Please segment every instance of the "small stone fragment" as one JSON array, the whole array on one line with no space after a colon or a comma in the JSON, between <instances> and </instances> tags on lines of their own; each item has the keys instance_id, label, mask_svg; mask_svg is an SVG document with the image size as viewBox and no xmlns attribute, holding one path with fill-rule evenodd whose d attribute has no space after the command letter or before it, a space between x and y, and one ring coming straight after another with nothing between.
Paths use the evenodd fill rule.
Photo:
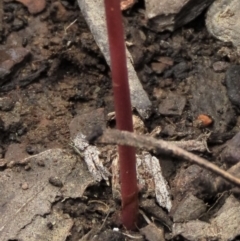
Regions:
<instances>
[{"instance_id":1,"label":"small stone fragment","mask_svg":"<svg viewBox=\"0 0 240 241\"><path fill-rule=\"evenodd\" d=\"M240 22L238 14L240 10L240 4L239 0L216 0L218 1L214 1L207 12L206 23L207 28L210 33L215 37L225 42L231 42L239 49L240 45L239 34L239 30Z\"/></svg>"},{"instance_id":2,"label":"small stone fragment","mask_svg":"<svg viewBox=\"0 0 240 241\"><path fill-rule=\"evenodd\" d=\"M140 205L141 208L145 211L151 216L155 218L165 225L169 229L171 229L173 223L169 216L162 208L157 205L154 199L150 199L144 198L146 199L141 200Z\"/></svg>"},{"instance_id":3,"label":"small stone fragment","mask_svg":"<svg viewBox=\"0 0 240 241\"><path fill-rule=\"evenodd\" d=\"M240 225L239 227L240 219L240 215L239 217L240 209L240 204L239 202L237 206L226 209L225 210L224 205L222 208L224 211L220 213L219 214L217 217L212 220L211 219L212 226L217 228L217 230L220 230L219 240L233 240L238 236L240 235Z\"/></svg>"},{"instance_id":4,"label":"small stone fragment","mask_svg":"<svg viewBox=\"0 0 240 241\"><path fill-rule=\"evenodd\" d=\"M173 207L171 211L173 214L177 208L179 204L185 197L191 193L193 195L199 198L204 198L204 195L209 194L209 196L213 195L216 191L215 183L215 179L211 173L210 172L195 164L193 165L192 165L187 168L181 168L181 169L177 174L174 180L174 187L175 187L172 193L173 197L174 197L173 202Z\"/></svg>"},{"instance_id":5,"label":"small stone fragment","mask_svg":"<svg viewBox=\"0 0 240 241\"><path fill-rule=\"evenodd\" d=\"M163 228L159 228L157 227L152 223L149 224L143 228L140 229L140 231L145 237L148 241L165 241L164 234L164 230Z\"/></svg>"},{"instance_id":6,"label":"small stone fragment","mask_svg":"<svg viewBox=\"0 0 240 241\"><path fill-rule=\"evenodd\" d=\"M193 1L189 0L179 0L177 1L161 0L161 3L157 0L145 0L146 10L146 17L151 20L150 23L152 27L153 27L155 31L161 31L168 30L172 31L175 29L180 27L189 22L195 18L206 8L214 1L212 0Z\"/></svg>"},{"instance_id":7,"label":"small stone fragment","mask_svg":"<svg viewBox=\"0 0 240 241\"><path fill-rule=\"evenodd\" d=\"M7 161L4 159L0 159L0 168L5 167L7 165Z\"/></svg>"},{"instance_id":8,"label":"small stone fragment","mask_svg":"<svg viewBox=\"0 0 240 241\"><path fill-rule=\"evenodd\" d=\"M15 18L12 24L12 29L16 31L18 31L22 29L23 29L24 25L24 23L22 19L16 18Z\"/></svg>"},{"instance_id":9,"label":"small stone fragment","mask_svg":"<svg viewBox=\"0 0 240 241\"><path fill-rule=\"evenodd\" d=\"M25 146L26 145L22 144L12 143L14 144L10 144L7 149L5 154L5 158L8 162L8 163L12 161L14 161L25 158L28 156L26 152L25 151Z\"/></svg>"},{"instance_id":10,"label":"small stone fragment","mask_svg":"<svg viewBox=\"0 0 240 241\"><path fill-rule=\"evenodd\" d=\"M1 98L0 99L0 110L5 111L9 111L13 109L14 107L14 101L9 97L3 97Z\"/></svg>"},{"instance_id":11,"label":"small stone fragment","mask_svg":"<svg viewBox=\"0 0 240 241\"><path fill-rule=\"evenodd\" d=\"M71 122L69 126L71 137L72 138L74 138L79 132L88 137L89 136L93 134L93 132L99 128L103 130L105 129L105 122L104 109L100 108L100 109L95 110L85 114L77 115Z\"/></svg>"},{"instance_id":12,"label":"small stone fragment","mask_svg":"<svg viewBox=\"0 0 240 241\"><path fill-rule=\"evenodd\" d=\"M43 167L45 166L45 164L43 160L40 160L37 162L38 166Z\"/></svg>"},{"instance_id":13,"label":"small stone fragment","mask_svg":"<svg viewBox=\"0 0 240 241\"><path fill-rule=\"evenodd\" d=\"M229 63L228 62L220 61L216 61L218 62L214 62L213 65L213 70L216 72L222 72L226 71L229 66Z\"/></svg>"},{"instance_id":14,"label":"small stone fragment","mask_svg":"<svg viewBox=\"0 0 240 241\"><path fill-rule=\"evenodd\" d=\"M209 223L198 220L194 220L186 223L175 223L173 226L173 237L180 235L184 237L186 239L190 241L203 240L218 240L216 236L217 235L215 231L214 233L214 229L211 229L211 225Z\"/></svg>"},{"instance_id":15,"label":"small stone fragment","mask_svg":"<svg viewBox=\"0 0 240 241\"><path fill-rule=\"evenodd\" d=\"M63 187L63 183L62 182L59 178L60 177L55 177L57 176L53 177L50 177L49 179L49 183L53 185L54 186L59 187Z\"/></svg>"},{"instance_id":16,"label":"small stone fragment","mask_svg":"<svg viewBox=\"0 0 240 241\"><path fill-rule=\"evenodd\" d=\"M161 133L162 135L169 136L173 136L176 132L176 126L175 126L171 124L167 125L165 125L162 130Z\"/></svg>"},{"instance_id":17,"label":"small stone fragment","mask_svg":"<svg viewBox=\"0 0 240 241\"><path fill-rule=\"evenodd\" d=\"M7 48L4 46L5 47L0 47L0 84L6 81L5 79L8 74L10 74L13 69L16 65L21 63L29 56L30 52L26 49L21 47L11 48Z\"/></svg>"},{"instance_id":18,"label":"small stone fragment","mask_svg":"<svg viewBox=\"0 0 240 241\"><path fill-rule=\"evenodd\" d=\"M239 108L240 108L240 65L233 65L227 70L226 75L226 81L227 93L229 98L231 102Z\"/></svg>"},{"instance_id":19,"label":"small stone fragment","mask_svg":"<svg viewBox=\"0 0 240 241\"><path fill-rule=\"evenodd\" d=\"M181 115L186 104L186 98L183 96L182 96L175 94L171 93L169 94L168 94L167 98L162 101L159 106L159 113L163 115L170 116L179 116Z\"/></svg>"},{"instance_id":20,"label":"small stone fragment","mask_svg":"<svg viewBox=\"0 0 240 241\"><path fill-rule=\"evenodd\" d=\"M28 171L31 170L31 165L28 163L24 168L24 170Z\"/></svg>"},{"instance_id":21,"label":"small stone fragment","mask_svg":"<svg viewBox=\"0 0 240 241\"><path fill-rule=\"evenodd\" d=\"M52 222L48 222L47 225L48 229L52 230L54 226Z\"/></svg>"},{"instance_id":22,"label":"small stone fragment","mask_svg":"<svg viewBox=\"0 0 240 241\"><path fill-rule=\"evenodd\" d=\"M32 14L36 14L41 12L45 9L46 5L46 0L36 0L38 1L34 0L15 0L19 2L20 2L27 7L29 12Z\"/></svg>"},{"instance_id":23,"label":"small stone fragment","mask_svg":"<svg viewBox=\"0 0 240 241\"><path fill-rule=\"evenodd\" d=\"M208 223L197 220L195 220L183 223L175 223L173 226L173 237L180 235L190 241L203 240L222 240L220 241L229 240L233 240L240 235L240 225L239 227L240 218L239 214L240 210L240 204L235 202L233 207L229 207L229 203L225 209L225 205L221 208L221 212L218 212L216 217L212 219Z\"/></svg>"},{"instance_id":24,"label":"small stone fragment","mask_svg":"<svg viewBox=\"0 0 240 241\"><path fill-rule=\"evenodd\" d=\"M60 1L56 1L54 2L53 2L50 9L51 15L55 22L56 21L63 22L68 20L70 16L69 17L69 12L68 12Z\"/></svg>"},{"instance_id":25,"label":"small stone fragment","mask_svg":"<svg viewBox=\"0 0 240 241\"><path fill-rule=\"evenodd\" d=\"M176 210L173 215L173 221L176 222L184 222L197 219L206 211L207 207L204 202L196 197L190 193L180 202Z\"/></svg>"},{"instance_id":26,"label":"small stone fragment","mask_svg":"<svg viewBox=\"0 0 240 241\"><path fill-rule=\"evenodd\" d=\"M225 201L224 205L222 206L221 207L214 215L214 217L216 217L220 215L221 213L226 211L230 209L231 208L235 207L239 207L240 205L239 200L236 198L231 194Z\"/></svg>"},{"instance_id":27,"label":"small stone fragment","mask_svg":"<svg viewBox=\"0 0 240 241\"><path fill-rule=\"evenodd\" d=\"M24 182L21 186L23 190L27 190L29 187L29 186L27 182Z\"/></svg>"},{"instance_id":28,"label":"small stone fragment","mask_svg":"<svg viewBox=\"0 0 240 241\"><path fill-rule=\"evenodd\" d=\"M4 68L1 68L0 66L0 80L4 80L10 73L10 71Z\"/></svg>"},{"instance_id":29,"label":"small stone fragment","mask_svg":"<svg viewBox=\"0 0 240 241\"><path fill-rule=\"evenodd\" d=\"M157 60L157 61L161 63L165 64L169 66L172 66L174 63L173 59L169 57L165 56L161 56L155 59Z\"/></svg>"},{"instance_id":30,"label":"small stone fragment","mask_svg":"<svg viewBox=\"0 0 240 241\"><path fill-rule=\"evenodd\" d=\"M151 65L152 70L157 74L160 74L164 72L164 71L167 67L167 65L163 63L161 63L153 62Z\"/></svg>"},{"instance_id":31,"label":"small stone fragment","mask_svg":"<svg viewBox=\"0 0 240 241\"><path fill-rule=\"evenodd\" d=\"M240 132L238 132L233 138L226 143L226 146L224 150L221 155L223 161L229 165L232 165L240 162Z\"/></svg>"},{"instance_id":32,"label":"small stone fragment","mask_svg":"<svg viewBox=\"0 0 240 241\"><path fill-rule=\"evenodd\" d=\"M185 62L180 62L180 63L175 65L172 69L174 77L176 78L180 78L180 79L185 77L186 75L186 73L189 69L189 67L187 63Z\"/></svg>"}]
</instances>

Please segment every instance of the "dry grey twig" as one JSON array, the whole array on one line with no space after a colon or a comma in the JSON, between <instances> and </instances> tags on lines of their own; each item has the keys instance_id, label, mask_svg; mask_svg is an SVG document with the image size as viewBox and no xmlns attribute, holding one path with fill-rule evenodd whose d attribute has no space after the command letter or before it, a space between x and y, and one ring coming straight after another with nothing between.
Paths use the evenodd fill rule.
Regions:
<instances>
[{"instance_id":1,"label":"dry grey twig","mask_svg":"<svg viewBox=\"0 0 240 241\"><path fill-rule=\"evenodd\" d=\"M112 130L106 130L103 134L97 141L100 143L115 144L122 145L126 145L133 146L139 148L143 148L149 151L156 151L159 153L176 157L196 164L211 171L212 172L223 178L229 182L239 187L240 187L240 180L229 173L221 169L217 166L198 156L188 152L172 144L162 140L157 140L151 137L148 137L141 135L124 131Z\"/></svg>"}]
</instances>

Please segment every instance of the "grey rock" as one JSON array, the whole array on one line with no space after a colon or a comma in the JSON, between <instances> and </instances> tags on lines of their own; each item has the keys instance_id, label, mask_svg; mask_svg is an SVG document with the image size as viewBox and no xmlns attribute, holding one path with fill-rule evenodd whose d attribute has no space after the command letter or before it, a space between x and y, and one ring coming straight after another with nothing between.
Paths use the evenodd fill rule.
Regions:
<instances>
[{"instance_id":1,"label":"grey rock","mask_svg":"<svg viewBox=\"0 0 240 241\"><path fill-rule=\"evenodd\" d=\"M67 214L63 215L58 210L54 210L52 213L45 215L36 215L32 220L32 222L27 224L19 233L13 240L26 241L43 241L47 240L56 241L65 241L69 235L74 224L74 222L71 217ZM36 238L32 235L33 233L38 234Z\"/></svg>"},{"instance_id":2,"label":"grey rock","mask_svg":"<svg viewBox=\"0 0 240 241\"><path fill-rule=\"evenodd\" d=\"M63 187L63 184L59 177L55 176L51 176L50 178L49 176L49 183L54 186L62 188L60 187Z\"/></svg>"},{"instance_id":3,"label":"grey rock","mask_svg":"<svg viewBox=\"0 0 240 241\"><path fill-rule=\"evenodd\" d=\"M227 70L226 75L226 79L227 93L229 98L231 102L239 108L240 108L240 66L238 65L233 65Z\"/></svg>"},{"instance_id":4,"label":"grey rock","mask_svg":"<svg viewBox=\"0 0 240 241\"><path fill-rule=\"evenodd\" d=\"M168 136L173 136L176 132L176 126L175 126L171 124L164 126L161 132L161 134Z\"/></svg>"},{"instance_id":5,"label":"grey rock","mask_svg":"<svg viewBox=\"0 0 240 241\"><path fill-rule=\"evenodd\" d=\"M105 123L106 123L104 115L104 109L101 108L94 111L84 114L78 115L75 117L74 118L69 125L70 133L72 139L74 139L79 132L88 137L94 134L94 132L100 130L100 131L105 129Z\"/></svg>"},{"instance_id":6,"label":"grey rock","mask_svg":"<svg viewBox=\"0 0 240 241\"><path fill-rule=\"evenodd\" d=\"M191 194L197 197L197 198L204 199L208 194L210 198L211 196L215 195L216 191L215 180L214 176L210 172L195 164L188 167L189 168L181 167L181 169L177 174L173 182L174 188L173 190L172 188L173 202L173 206L170 213L174 214L179 205L179 204L187 195Z\"/></svg>"},{"instance_id":7,"label":"grey rock","mask_svg":"<svg viewBox=\"0 0 240 241\"><path fill-rule=\"evenodd\" d=\"M186 62L182 62L178 64L177 64L172 68L173 74L175 78L182 78L186 76L186 72L189 68L188 64Z\"/></svg>"},{"instance_id":8,"label":"grey rock","mask_svg":"<svg viewBox=\"0 0 240 241\"><path fill-rule=\"evenodd\" d=\"M1 222L0 241L15 240L38 241L52 240L65 241L73 224L72 219L67 215L60 212L55 212L52 206L58 197L69 198L80 198L86 189L93 181L84 163L78 160L77 157L66 151L61 149L51 149L41 153L21 160L16 159L12 167L1 172L0 179L0 204ZM60 177L64 187L60 188L49 184L49 177L52 176ZM56 224L52 230L48 230L46 223L51 222ZM26 165L31 166L31 173L23 170ZM24 190L21 187L23 183L27 184L28 188ZM41 161L45 163L45 167L37 165ZM14 168L15 164L22 169ZM39 234L33 237L32 232ZM56 215L60 218L50 218Z\"/></svg>"},{"instance_id":9,"label":"grey rock","mask_svg":"<svg viewBox=\"0 0 240 241\"><path fill-rule=\"evenodd\" d=\"M190 241L203 240L218 240L214 231L213 230L215 229L211 229L211 225L209 223L198 220L194 220L186 223L177 223L173 225L173 237L180 235ZM212 239L215 238L217 239Z\"/></svg>"},{"instance_id":10,"label":"grey rock","mask_svg":"<svg viewBox=\"0 0 240 241\"><path fill-rule=\"evenodd\" d=\"M196 197L190 193L181 201L173 215L173 221L176 222L184 222L197 219L206 211L207 207L204 202Z\"/></svg>"},{"instance_id":11,"label":"grey rock","mask_svg":"<svg viewBox=\"0 0 240 241\"><path fill-rule=\"evenodd\" d=\"M190 105L194 118L201 114L208 115L214 120L214 124L210 129L215 132L222 133L226 132L230 126L234 123L236 118L235 113L227 96L227 92L225 87L221 83L224 78L224 74L216 73L210 69L207 69L201 66L199 66L197 74L188 78L189 82L191 85L192 98L190 101Z\"/></svg>"},{"instance_id":12,"label":"grey rock","mask_svg":"<svg viewBox=\"0 0 240 241\"><path fill-rule=\"evenodd\" d=\"M218 192L223 192L231 189L231 192L235 195L237 194L238 198L240 193L240 188L228 182L220 177L217 177L214 183L215 187ZM240 162L239 162L231 167L226 171L231 174L236 178L240 178Z\"/></svg>"},{"instance_id":13,"label":"grey rock","mask_svg":"<svg viewBox=\"0 0 240 241\"><path fill-rule=\"evenodd\" d=\"M240 46L240 21L239 17L240 7L240 1L238 0L216 0L211 6L208 11L207 13L206 24L208 30L212 35L221 40L225 42L232 42L235 47L239 48Z\"/></svg>"},{"instance_id":14,"label":"grey rock","mask_svg":"<svg viewBox=\"0 0 240 241\"><path fill-rule=\"evenodd\" d=\"M176 94L171 93L169 94L168 94L167 98L162 101L159 106L159 113L163 115L172 116L179 116L181 115L184 108L186 104L186 98L183 96Z\"/></svg>"},{"instance_id":15,"label":"grey rock","mask_svg":"<svg viewBox=\"0 0 240 241\"><path fill-rule=\"evenodd\" d=\"M152 216L159 220L163 223L165 224L171 229L173 223L172 222L169 216L162 208L157 205L154 199L143 199L145 200L141 200L140 205L141 208L146 211Z\"/></svg>"},{"instance_id":16,"label":"grey rock","mask_svg":"<svg viewBox=\"0 0 240 241\"><path fill-rule=\"evenodd\" d=\"M157 227L155 224L151 223L149 224L143 228L140 229L140 231L148 241L165 241L164 232L164 231L163 227Z\"/></svg>"},{"instance_id":17,"label":"grey rock","mask_svg":"<svg viewBox=\"0 0 240 241\"><path fill-rule=\"evenodd\" d=\"M240 162L240 132L238 132L233 138L226 143L226 146L221 156L223 161L226 163L231 165Z\"/></svg>"},{"instance_id":18,"label":"grey rock","mask_svg":"<svg viewBox=\"0 0 240 241\"><path fill-rule=\"evenodd\" d=\"M21 47L11 48L4 46L0 46L0 85L8 80L7 79L7 78L10 73L15 69L20 67L20 63L23 63L30 54L29 50L26 49Z\"/></svg>"},{"instance_id":19,"label":"grey rock","mask_svg":"<svg viewBox=\"0 0 240 241\"><path fill-rule=\"evenodd\" d=\"M4 158L6 159L7 163L9 163L18 159L23 159L28 157L29 156L25 151L25 144L13 143L14 144L10 144L7 148Z\"/></svg>"},{"instance_id":20,"label":"grey rock","mask_svg":"<svg viewBox=\"0 0 240 241\"><path fill-rule=\"evenodd\" d=\"M4 124L4 131L8 131L17 127L17 126L21 126L22 122L20 113L21 109L21 104L18 102L16 102L14 109L10 112L1 112L1 118Z\"/></svg>"},{"instance_id":21,"label":"grey rock","mask_svg":"<svg viewBox=\"0 0 240 241\"><path fill-rule=\"evenodd\" d=\"M4 68L1 68L0 66L0 80L4 80L10 73L10 71Z\"/></svg>"},{"instance_id":22,"label":"grey rock","mask_svg":"<svg viewBox=\"0 0 240 241\"><path fill-rule=\"evenodd\" d=\"M23 20L16 18L15 18L12 25L13 30L17 31L23 28L24 27L24 23Z\"/></svg>"},{"instance_id":23,"label":"grey rock","mask_svg":"<svg viewBox=\"0 0 240 241\"><path fill-rule=\"evenodd\" d=\"M240 225L239 227L240 218L239 214L240 210L240 203L235 200L230 196L219 212L217 214L215 218L211 219L208 223L197 220L195 220L183 223L177 223L173 225L173 238L177 235L181 235L188 240L192 241L199 240L217 240L221 241L230 240L234 240L240 233Z\"/></svg>"},{"instance_id":24,"label":"grey rock","mask_svg":"<svg viewBox=\"0 0 240 241\"><path fill-rule=\"evenodd\" d=\"M180 27L196 18L199 14L213 2L213 0L182 0L174 1L164 0L160 1L156 0L145 0L146 10L146 15L149 20L150 18L150 24L155 30L160 31L168 30L172 31L175 29Z\"/></svg>"},{"instance_id":25,"label":"grey rock","mask_svg":"<svg viewBox=\"0 0 240 241\"><path fill-rule=\"evenodd\" d=\"M239 207L240 205L239 200L232 195L230 195L225 201L224 205L222 206L221 207L214 215L214 217L216 217L220 215L221 213L226 211L230 209L231 208L235 207Z\"/></svg>"}]
</instances>

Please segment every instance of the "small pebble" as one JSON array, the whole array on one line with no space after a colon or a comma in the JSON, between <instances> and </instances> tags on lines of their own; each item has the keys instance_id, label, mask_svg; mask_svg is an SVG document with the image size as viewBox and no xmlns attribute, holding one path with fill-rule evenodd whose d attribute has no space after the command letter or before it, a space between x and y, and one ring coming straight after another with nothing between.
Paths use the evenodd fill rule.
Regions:
<instances>
[{"instance_id":1,"label":"small pebble","mask_svg":"<svg viewBox=\"0 0 240 241\"><path fill-rule=\"evenodd\" d=\"M30 155L36 154L35 149L33 146L30 145L26 147L26 152Z\"/></svg>"},{"instance_id":2,"label":"small pebble","mask_svg":"<svg viewBox=\"0 0 240 241\"><path fill-rule=\"evenodd\" d=\"M229 98L231 102L239 108L240 108L240 70L240 65L233 65L229 67L229 68L226 72L226 81L225 79L227 89L227 93Z\"/></svg>"},{"instance_id":3,"label":"small pebble","mask_svg":"<svg viewBox=\"0 0 240 241\"><path fill-rule=\"evenodd\" d=\"M57 177L50 177L49 179L49 183L53 185L54 186L58 187L62 187L63 185L62 181Z\"/></svg>"},{"instance_id":4,"label":"small pebble","mask_svg":"<svg viewBox=\"0 0 240 241\"><path fill-rule=\"evenodd\" d=\"M8 168L12 168L15 164L15 162L14 161L10 161L7 165Z\"/></svg>"},{"instance_id":5,"label":"small pebble","mask_svg":"<svg viewBox=\"0 0 240 241\"><path fill-rule=\"evenodd\" d=\"M48 229L52 230L54 225L53 224L52 222L48 222L47 225Z\"/></svg>"},{"instance_id":6,"label":"small pebble","mask_svg":"<svg viewBox=\"0 0 240 241\"><path fill-rule=\"evenodd\" d=\"M28 183L26 182L24 182L21 186L23 190L25 190L29 189Z\"/></svg>"},{"instance_id":7,"label":"small pebble","mask_svg":"<svg viewBox=\"0 0 240 241\"><path fill-rule=\"evenodd\" d=\"M187 71L189 70L189 66L188 66L187 62L181 62L177 64L172 68L172 69L174 77L176 78L180 78L180 79L184 77L185 76Z\"/></svg>"},{"instance_id":8,"label":"small pebble","mask_svg":"<svg viewBox=\"0 0 240 241\"><path fill-rule=\"evenodd\" d=\"M0 167L5 167L7 165L7 161L4 159L0 159Z\"/></svg>"},{"instance_id":9,"label":"small pebble","mask_svg":"<svg viewBox=\"0 0 240 241\"><path fill-rule=\"evenodd\" d=\"M37 165L41 167L45 167L45 164L43 160L39 160L37 163Z\"/></svg>"},{"instance_id":10,"label":"small pebble","mask_svg":"<svg viewBox=\"0 0 240 241\"><path fill-rule=\"evenodd\" d=\"M32 167L28 164L23 168L27 171L29 171L31 168Z\"/></svg>"},{"instance_id":11,"label":"small pebble","mask_svg":"<svg viewBox=\"0 0 240 241\"><path fill-rule=\"evenodd\" d=\"M23 28L24 27L24 23L22 19L15 18L12 25L12 29L15 31L17 31Z\"/></svg>"},{"instance_id":12,"label":"small pebble","mask_svg":"<svg viewBox=\"0 0 240 241\"><path fill-rule=\"evenodd\" d=\"M156 59L156 60L161 63L171 66L175 63L174 62L172 58L164 56L161 56Z\"/></svg>"},{"instance_id":13,"label":"small pebble","mask_svg":"<svg viewBox=\"0 0 240 241\"><path fill-rule=\"evenodd\" d=\"M162 63L153 62L152 64L151 62L151 67L153 71L157 74L159 74L163 73L168 66L166 64Z\"/></svg>"}]
</instances>

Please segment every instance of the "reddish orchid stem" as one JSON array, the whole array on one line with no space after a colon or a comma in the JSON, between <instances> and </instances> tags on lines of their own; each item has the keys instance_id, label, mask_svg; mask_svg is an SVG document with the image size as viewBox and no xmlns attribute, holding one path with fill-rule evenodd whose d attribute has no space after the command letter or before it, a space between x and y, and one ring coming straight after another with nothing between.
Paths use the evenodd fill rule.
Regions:
<instances>
[{"instance_id":1,"label":"reddish orchid stem","mask_svg":"<svg viewBox=\"0 0 240 241\"><path fill-rule=\"evenodd\" d=\"M130 93L128 81L128 75L126 61L126 54L124 38L124 34L121 11L120 8L120 0L105 0L105 7L109 42L111 63L112 77L116 117L117 127L118 129L133 132L132 113L131 108ZM138 212L138 191L136 173L136 155L135 148L127 146L123 146L119 145L118 148L120 167L121 194L122 198L122 224L128 229L136 229L136 224Z\"/></svg>"}]
</instances>

